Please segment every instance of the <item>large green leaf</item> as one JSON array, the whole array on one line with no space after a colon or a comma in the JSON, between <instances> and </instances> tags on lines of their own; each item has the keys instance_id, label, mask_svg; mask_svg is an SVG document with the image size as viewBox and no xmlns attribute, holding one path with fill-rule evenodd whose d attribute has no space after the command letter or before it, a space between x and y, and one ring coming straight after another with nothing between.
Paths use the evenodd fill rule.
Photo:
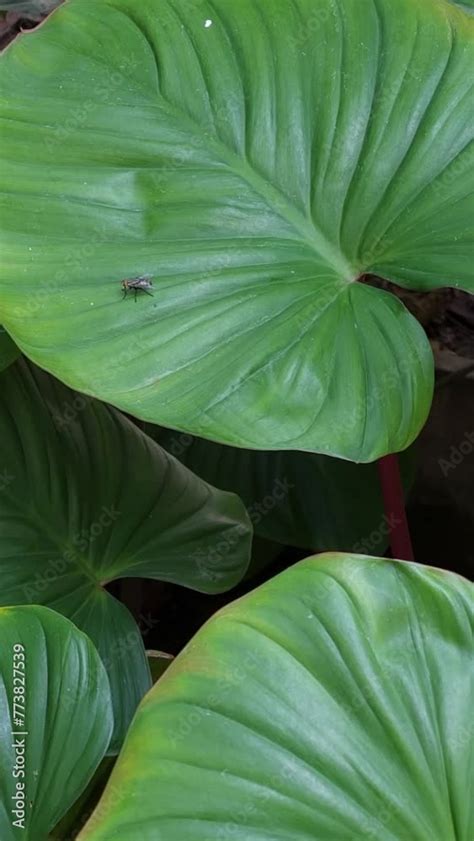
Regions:
<instances>
[{"instance_id":1,"label":"large green leaf","mask_svg":"<svg viewBox=\"0 0 474 841\"><path fill-rule=\"evenodd\" d=\"M97 811L79 838L89 841L219 841L360 841L471 841L473 829L472 678L472 586L457 576L425 567L358 556L329 554L305 560L217 614L186 648L142 702Z\"/></svg>"},{"instance_id":2,"label":"large green leaf","mask_svg":"<svg viewBox=\"0 0 474 841\"><path fill-rule=\"evenodd\" d=\"M422 291L447 284L473 290L469 193L473 178L469 92L474 51L474 21L457 7L441 0L141 0L74 0L55 12L38 31L21 39L4 54L0 69L4 203L3 270L0 282L0 316L24 352L65 381L155 423L248 448L310 450L365 462L406 447L417 435L427 415L432 395L433 365L429 344L420 326L396 297L357 281L369 272ZM121 300L121 279L146 274L152 278L155 295Z\"/></svg>"},{"instance_id":3,"label":"large green leaf","mask_svg":"<svg viewBox=\"0 0 474 841\"><path fill-rule=\"evenodd\" d=\"M21 606L0 609L0 836L3 841L42 841L85 788L106 750L112 733L113 721L108 680L104 667L92 642L68 620L45 607Z\"/></svg>"},{"instance_id":4,"label":"large green leaf","mask_svg":"<svg viewBox=\"0 0 474 841\"><path fill-rule=\"evenodd\" d=\"M174 582L206 592L220 592L236 584L244 574L249 560L251 528L243 504L236 496L213 489L167 454L117 411L71 391L45 373L20 360L0 375L0 463L5 481L0 485L0 604L43 603L68 616L94 640L108 670L114 702L115 724L114 747L122 740L138 702L152 682L139 629L127 609L103 588L106 583L121 577L147 577Z\"/></svg>"},{"instance_id":5,"label":"large green leaf","mask_svg":"<svg viewBox=\"0 0 474 841\"><path fill-rule=\"evenodd\" d=\"M18 356L20 352L18 348L6 332L3 327L0 326L0 371L9 366Z\"/></svg>"},{"instance_id":6,"label":"large green leaf","mask_svg":"<svg viewBox=\"0 0 474 841\"><path fill-rule=\"evenodd\" d=\"M383 554L389 542L390 527L394 525L385 517L377 465L359 465L339 459L307 453L287 452L269 452L238 449L146 424L144 431L199 476L217 487L234 492L245 502L256 534L271 540L307 549L363 552L374 555ZM415 460L411 450L400 455L400 460L405 487L409 487L414 474Z\"/></svg>"}]
</instances>

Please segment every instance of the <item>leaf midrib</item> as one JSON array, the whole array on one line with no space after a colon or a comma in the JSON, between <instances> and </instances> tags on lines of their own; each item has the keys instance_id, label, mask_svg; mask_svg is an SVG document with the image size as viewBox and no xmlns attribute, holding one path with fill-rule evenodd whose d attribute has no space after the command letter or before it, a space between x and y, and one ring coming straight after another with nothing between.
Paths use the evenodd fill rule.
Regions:
<instances>
[{"instance_id":1,"label":"leaf midrib","mask_svg":"<svg viewBox=\"0 0 474 841\"><path fill-rule=\"evenodd\" d=\"M189 126L189 133L202 138L202 147L208 150L213 150L218 158L224 163L270 205L273 212L288 222L298 234L298 238L332 268L342 280L350 283L357 279L359 273L349 262L345 256L325 235L315 224L312 217L304 214L290 202L286 195L238 154L231 149L218 137L215 125L213 126L214 138L210 138L205 128L175 103L165 97L160 89L157 72L157 95L166 108L184 127ZM125 14L129 22L133 23L148 46L157 70L159 63L152 40L142 26L137 23L132 14ZM156 107L156 101L152 100L153 106Z\"/></svg>"},{"instance_id":2,"label":"leaf midrib","mask_svg":"<svg viewBox=\"0 0 474 841\"><path fill-rule=\"evenodd\" d=\"M177 117L185 123L188 122L195 134L202 136L203 140L203 147L214 152L218 158L251 187L270 207L272 212L284 219L292 226L297 233L299 239L331 267L341 279L349 283L357 279L358 273L338 248L332 244L309 216L305 216L296 206L292 205L287 196L245 160L227 146L218 138L210 139L202 127L172 103L162 97L170 110L174 111Z\"/></svg>"},{"instance_id":3,"label":"leaf midrib","mask_svg":"<svg viewBox=\"0 0 474 841\"><path fill-rule=\"evenodd\" d=\"M174 117L188 133L199 138L198 146L211 151L239 177L249 185L267 204L274 214L285 220L294 229L298 239L331 268L341 280L350 283L357 279L359 272L347 259L338 247L333 244L316 224L310 214L305 214L293 204L285 193L260 172L246 159L233 150L218 136L216 126L212 126L214 135L211 139L205 126L199 123L190 115L164 95L160 89L157 75L157 87L155 92L164 110ZM135 20L133 14L127 14L115 8L116 13L127 18L128 22L134 24L140 35L147 45L156 68L160 67L158 58L152 40L141 24ZM156 98L149 97L152 106L156 108Z\"/></svg>"},{"instance_id":4,"label":"leaf midrib","mask_svg":"<svg viewBox=\"0 0 474 841\"><path fill-rule=\"evenodd\" d=\"M341 279L351 283L358 274L338 248L333 245L316 225L311 217L305 217L289 200L283 193L248 164L244 164L241 168L234 167L234 171L238 168L238 174L261 196L269 203L275 213L286 219L294 228L307 246L332 267ZM240 160L235 154L235 159Z\"/></svg>"}]
</instances>

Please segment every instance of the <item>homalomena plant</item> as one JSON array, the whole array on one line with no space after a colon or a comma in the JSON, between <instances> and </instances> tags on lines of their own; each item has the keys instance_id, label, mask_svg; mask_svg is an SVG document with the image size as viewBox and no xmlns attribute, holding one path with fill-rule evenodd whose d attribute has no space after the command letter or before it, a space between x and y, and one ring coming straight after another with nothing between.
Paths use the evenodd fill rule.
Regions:
<instances>
[{"instance_id":1,"label":"homalomena plant","mask_svg":"<svg viewBox=\"0 0 474 841\"><path fill-rule=\"evenodd\" d=\"M404 448L416 437L429 411L433 381L433 359L424 331L396 297L359 281L369 272L411 289L428 290L445 284L473 291L469 194L473 178L469 89L474 52L474 19L460 8L443 0L193 0L72 0L56 11L38 31L19 40L5 52L0 70L4 207L3 259L0 286L0 318L26 355L74 387L108 401L141 418L231 444L253 448L310 450L365 462ZM155 296L121 301L120 281L143 273L152 279Z\"/></svg>"},{"instance_id":2,"label":"homalomena plant","mask_svg":"<svg viewBox=\"0 0 474 841\"><path fill-rule=\"evenodd\" d=\"M3 472L0 487L0 605L40 603L65 614L94 641L106 666L111 685L115 722L112 750L120 745L139 700L152 684L140 630L129 611L106 590L105 584L118 578L143 577L175 582L210 594L232 588L245 573L250 555L251 527L244 506L235 495L216 490L183 467L116 410L78 394L22 358L0 374L0 463Z\"/></svg>"},{"instance_id":3,"label":"homalomena plant","mask_svg":"<svg viewBox=\"0 0 474 841\"><path fill-rule=\"evenodd\" d=\"M47 608L39 606L0 608L0 797L0 836L3 841L46 841L48 834L84 789L107 749L113 728L113 716L108 678L98 653L90 640L67 619Z\"/></svg>"},{"instance_id":4,"label":"homalomena plant","mask_svg":"<svg viewBox=\"0 0 474 841\"><path fill-rule=\"evenodd\" d=\"M144 431L191 470L212 485L237 494L245 503L256 534L266 539L305 549L368 552L375 555L383 554L387 547L390 528L396 525L396 517L385 515L376 464L358 464L313 453L247 450L231 447L145 423ZM415 452L413 448L399 455L405 488L409 488L415 472Z\"/></svg>"},{"instance_id":5,"label":"homalomena plant","mask_svg":"<svg viewBox=\"0 0 474 841\"><path fill-rule=\"evenodd\" d=\"M182 652L140 706L102 799L80 836L80 841L219 841L349 841L370 838L387 841L470 841L474 827L472 791L472 584L453 574L418 565L359 556L329 554L307 559L215 615Z\"/></svg>"},{"instance_id":6,"label":"homalomena plant","mask_svg":"<svg viewBox=\"0 0 474 841\"><path fill-rule=\"evenodd\" d=\"M115 728L111 750L116 750L150 677L137 625L105 588L113 578L147 575L214 592L238 582L248 559L249 525L242 505L191 476L115 410L79 395L23 361L10 365L19 348L36 363L76 389L114 404L139 418L247 449L302 450L364 462L409 446L427 417L434 367L425 333L397 298L366 283L372 274L421 291L448 284L472 291L469 220L472 153L469 94L474 22L460 7L442 0L126 0L71 0L35 33L18 40L3 57L0 69L3 182L0 332L2 482L0 486L2 602L40 600L71 617L95 641L110 678ZM83 837L102 839L200 841L217 838L342 841L363 834L385 841L467 841L470 831L466 710L468 585L455 577L409 565L333 556L305 562L218 616L177 661L140 708L110 785ZM151 295L121 300L123 280L144 275ZM104 528L110 501L123 516Z\"/></svg>"}]
</instances>

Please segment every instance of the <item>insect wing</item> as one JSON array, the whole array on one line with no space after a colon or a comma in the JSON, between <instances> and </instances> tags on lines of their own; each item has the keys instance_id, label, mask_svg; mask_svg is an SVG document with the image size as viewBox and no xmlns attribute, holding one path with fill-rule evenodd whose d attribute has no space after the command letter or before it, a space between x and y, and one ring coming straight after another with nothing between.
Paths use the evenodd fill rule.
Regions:
<instances>
[{"instance_id":1,"label":"insect wing","mask_svg":"<svg viewBox=\"0 0 474 841\"><path fill-rule=\"evenodd\" d=\"M150 291L153 287L151 279L147 276L141 276L137 277L124 279L121 283L124 293L123 297L126 297L127 293L133 291L135 302L138 290L152 296L152 292Z\"/></svg>"},{"instance_id":2,"label":"insect wing","mask_svg":"<svg viewBox=\"0 0 474 841\"><path fill-rule=\"evenodd\" d=\"M149 277L142 276L135 279L133 283L134 288L146 290L152 288L152 283Z\"/></svg>"}]
</instances>

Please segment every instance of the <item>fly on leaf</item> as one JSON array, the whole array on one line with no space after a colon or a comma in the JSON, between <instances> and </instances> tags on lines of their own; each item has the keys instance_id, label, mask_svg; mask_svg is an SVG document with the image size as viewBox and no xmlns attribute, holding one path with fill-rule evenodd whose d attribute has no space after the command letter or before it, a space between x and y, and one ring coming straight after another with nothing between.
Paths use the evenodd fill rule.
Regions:
<instances>
[{"instance_id":1,"label":"fly on leaf","mask_svg":"<svg viewBox=\"0 0 474 841\"><path fill-rule=\"evenodd\" d=\"M151 290L153 286L151 279L147 276L139 276L137 277L124 279L121 283L123 294L122 300L126 297L129 292L133 292L135 303L136 301L138 292L144 292L153 297Z\"/></svg>"}]
</instances>

